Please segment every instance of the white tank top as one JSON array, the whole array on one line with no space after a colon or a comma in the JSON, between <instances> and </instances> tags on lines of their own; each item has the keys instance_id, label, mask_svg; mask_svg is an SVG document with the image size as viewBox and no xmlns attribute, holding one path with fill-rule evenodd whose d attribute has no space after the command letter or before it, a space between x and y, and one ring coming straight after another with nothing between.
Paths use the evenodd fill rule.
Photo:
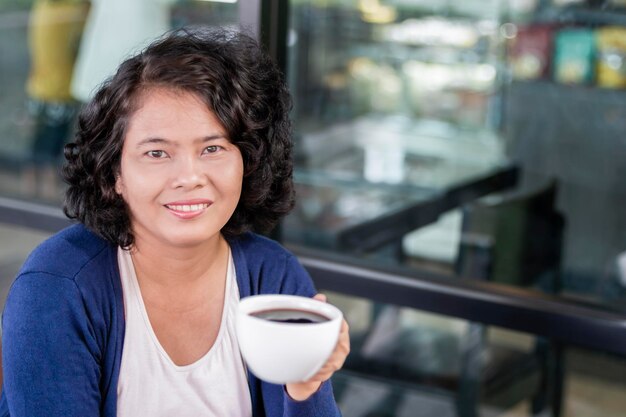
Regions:
<instances>
[{"instance_id":1,"label":"white tank top","mask_svg":"<svg viewBox=\"0 0 626 417\"><path fill-rule=\"evenodd\" d=\"M196 362L185 366L176 366L159 342L151 326L141 294L130 253L119 248L118 261L122 283L126 322L125 335L118 386L117 417L160 416L194 417L207 416L252 416L251 403L246 370L239 350L235 329L235 317L239 296L232 256L229 257L224 306L218 335L212 348Z\"/></svg>"}]
</instances>

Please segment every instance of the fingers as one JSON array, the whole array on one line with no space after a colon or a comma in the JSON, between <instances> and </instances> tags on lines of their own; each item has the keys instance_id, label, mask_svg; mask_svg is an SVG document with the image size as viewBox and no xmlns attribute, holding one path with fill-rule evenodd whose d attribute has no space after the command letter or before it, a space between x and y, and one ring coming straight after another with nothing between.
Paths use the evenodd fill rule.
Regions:
<instances>
[{"instance_id":1,"label":"fingers","mask_svg":"<svg viewBox=\"0 0 626 417\"><path fill-rule=\"evenodd\" d=\"M345 319L342 322L338 340L335 348L326 362L318 372L311 378L306 381L295 383L286 384L287 393L295 400L303 400L307 398L319 389L320 384L330 379L335 372L342 368L350 351L349 326ZM323 294L316 294L313 298L326 303L327 297Z\"/></svg>"},{"instance_id":2,"label":"fingers","mask_svg":"<svg viewBox=\"0 0 626 417\"><path fill-rule=\"evenodd\" d=\"M340 333L340 338L342 334L349 335L349 325L345 319L343 319L341 328Z\"/></svg>"},{"instance_id":3,"label":"fingers","mask_svg":"<svg viewBox=\"0 0 626 417\"><path fill-rule=\"evenodd\" d=\"M343 351L343 352L347 358L350 351L350 343L349 330L349 326L345 318L342 322L342 324L338 341L337 346L335 350Z\"/></svg>"},{"instance_id":4,"label":"fingers","mask_svg":"<svg viewBox=\"0 0 626 417\"><path fill-rule=\"evenodd\" d=\"M323 294L319 293L312 297L318 301L327 302L327 296Z\"/></svg>"},{"instance_id":5,"label":"fingers","mask_svg":"<svg viewBox=\"0 0 626 417\"><path fill-rule=\"evenodd\" d=\"M339 338L336 346L330 357L322 367L309 381L318 381L323 382L330 378L334 373L342 368L350 351L349 326L347 322L343 320Z\"/></svg>"}]
</instances>

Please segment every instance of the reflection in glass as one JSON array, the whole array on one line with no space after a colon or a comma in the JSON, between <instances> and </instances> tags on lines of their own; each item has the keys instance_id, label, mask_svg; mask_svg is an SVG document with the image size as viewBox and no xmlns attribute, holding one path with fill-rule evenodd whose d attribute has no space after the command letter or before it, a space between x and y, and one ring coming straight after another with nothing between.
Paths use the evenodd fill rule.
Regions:
<instances>
[{"instance_id":1,"label":"reflection in glass","mask_svg":"<svg viewBox=\"0 0 626 417\"><path fill-rule=\"evenodd\" d=\"M113 74L119 64L127 57L139 51L149 43L170 28L170 4L176 0L138 0L131 2L120 0L91 0L92 6L89 14L81 44L72 82L72 92L75 98L84 103L90 100L97 87Z\"/></svg>"},{"instance_id":2,"label":"reflection in glass","mask_svg":"<svg viewBox=\"0 0 626 417\"><path fill-rule=\"evenodd\" d=\"M59 179L56 173L56 167L62 156L63 147L69 137L78 106L70 90L70 86L78 47L89 8L89 3L82 1L64 1L52 2L44 0L36 0L32 6L28 28L30 59L31 63L26 87L29 100L28 107L32 119L33 127L30 143L30 151L27 156L27 163L22 173L22 185L26 193L56 200L59 200Z\"/></svg>"}]
</instances>

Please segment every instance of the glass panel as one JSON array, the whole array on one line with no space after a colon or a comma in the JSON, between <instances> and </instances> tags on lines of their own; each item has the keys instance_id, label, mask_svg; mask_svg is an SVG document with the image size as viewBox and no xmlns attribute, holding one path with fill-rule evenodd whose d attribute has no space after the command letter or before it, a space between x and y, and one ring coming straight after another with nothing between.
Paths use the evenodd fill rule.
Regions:
<instances>
[{"instance_id":1,"label":"glass panel","mask_svg":"<svg viewBox=\"0 0 626 417\"><path fill-rule=\"evenodd\" d=\"M238 25L238 4L234 1L188 1L162 0L135 2L116 0L5 0L0 3L0 92L0 194L58 204L62 201L63 185L58 171L62 158L63 145L72 138L77 113L82 103L90 99L97 86L111 75L123 58L171 28L205 25Z\"/></svg>"},{"instance_id":2,"label":"glass panel","mask_svg":"<svg viewBox=\"0 0 626 417\"><path fill-rule=\"evenodd\" d=\"M552 226L556 223L553 210L563 217L563 240L561 244L560 285L563 294L584 302L590 301L623 311L626 292L623 257L626 239L626 219L621 208L626 198L621 182L626 172L623 157L626 151L622 137L626 127L623 116L626 109L626 78L622 59L626 52L626 10L624 1L558 1L539 3L525 15L516 16L509 26L508 59L511 81L508 85L505 115L508 142L507 153L518 162L523 171L520 187L526 195L536 193L550 181L555 183L555 195L540 204L542 216L527 216L539 236L539 222L549 220Z\"/></svg>"},{"instance_id":3,"label":"glass panel","mask_svg":"<svg viewBox=\"0 0 626 417\"><path fill-rule=\"evenodd\" d=\"M365 253L401 241L402 237L416 228L433 222L440 215L431 203L456 206L481 194L511 186L514 178L513 166L506 154L501 125L505 43L500 26L509 9L508 2L494 0L485 2L409 1L346 1L292 1L289 34L289 79L294 98L297 161L296 178L300 192L296 214L287 220L285 231L287 240L322 247L338 247L354 253ZM306 232L301 213L322 212L331 217L341 217L339 200L349 200L359 208L359 215L351 217L351 225L337 232L336 228L317 227L313 234ZM376 204L367 204L344 193L343 189L377 189ZM342 187L338 204L325 204L315 196L338 184ZM370 231L373 236L362 240L360 226L394 222L393 232L383 227ZM465 183L488 181L487 190L461 192ZM402 213L398 221L393 216Z\"/></svg>"},{"instance_id":4,"label":"glass panel","mask_svg":"<svg viewBox=\"0 0 626 417\"><path fill-rule=\"evenodd\" d=\"M285 242L338 252L358 258L363 266L410 268L414 277L428 270L447 280L472 279L514 286L568 299L595 308L626 313L626 196L622 182L626 175L626 147L621 139L626 131L626 2L619 0L324 0L291 0L288 45L288 78L294 97L297 206L282 226ZM483 367L463 383L451 386L450 371L471 373L465 343L473 338L485 341L479 362L500 358L491 351L503 341L532 360L552 360L554 344L530 335L515 335L490 328L368 302L335 298L351 321L355 348L343 373L336 378L345 415L414 415L419 403L425 415L475 415L467 408L457 410L446 394L465 401L481 393L481 415L527 415L540 404L530 396L519 402L512 399L538 383L535 374L520 374L487 383L493 369ZM618 415L625 405L619 394L625 383L624 360L567 347L559 357L564 358L564 415ZM554 375L541 386L548 401L558 387ZM459 326L465 338L449 336ZM383 359L368 354L379 349ZM349 403L350 394L362 400ZM594 386L583 394L587 381ZM539 347L547 356L536 356ZM482 385L470 384L479 377Z\"/></svg>"},{"instance_id":5,"label":"glass panel","mask_svg":"<svg viewBox=\"0 0 626 417\"><path fill-rule=\"evenodd\" d=\"M373 256L408 267L434 269L446 274L532 288L623 311L626 298L626 218L621 211L626 199L620 180L625 177L626 148L623 143L626 78L621 59L626 55L626 3L621 1L501 0L455 2L442 0L348 0L318 1L292 0L290 8L288 79L293 93L299 199L293 215L285 223L284 237L289 242L342 251L358 256Z\"/></svg>"}]
</instances>

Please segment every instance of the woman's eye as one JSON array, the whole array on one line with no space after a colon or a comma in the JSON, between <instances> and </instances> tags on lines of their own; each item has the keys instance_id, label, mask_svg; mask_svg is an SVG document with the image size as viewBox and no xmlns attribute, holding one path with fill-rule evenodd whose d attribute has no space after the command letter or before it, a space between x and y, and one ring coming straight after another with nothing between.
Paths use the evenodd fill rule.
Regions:
<instances>
[{"instance_id":1,"label":"woman's eye","mask_svg":"<svg viewBox=\"0 0 626 417\"><path fill-rule=\"evenodd\" d=\"M164 151L160 150L152 150L147 152L147 155L152 158L158 159L163 158L167 155L166 154Z\"/></svg>"},{"instance_id":2,"label":"woman's eye","mask_svg":"<svg viewBox=\"0 0 626 417\"><path fill-rule=\"evenodd\" d=\"M209 146L204 149L204 153L215 153L222 149L222 147L221 146L213 145L211 146Z\"/></svg>"}]
</instances>

